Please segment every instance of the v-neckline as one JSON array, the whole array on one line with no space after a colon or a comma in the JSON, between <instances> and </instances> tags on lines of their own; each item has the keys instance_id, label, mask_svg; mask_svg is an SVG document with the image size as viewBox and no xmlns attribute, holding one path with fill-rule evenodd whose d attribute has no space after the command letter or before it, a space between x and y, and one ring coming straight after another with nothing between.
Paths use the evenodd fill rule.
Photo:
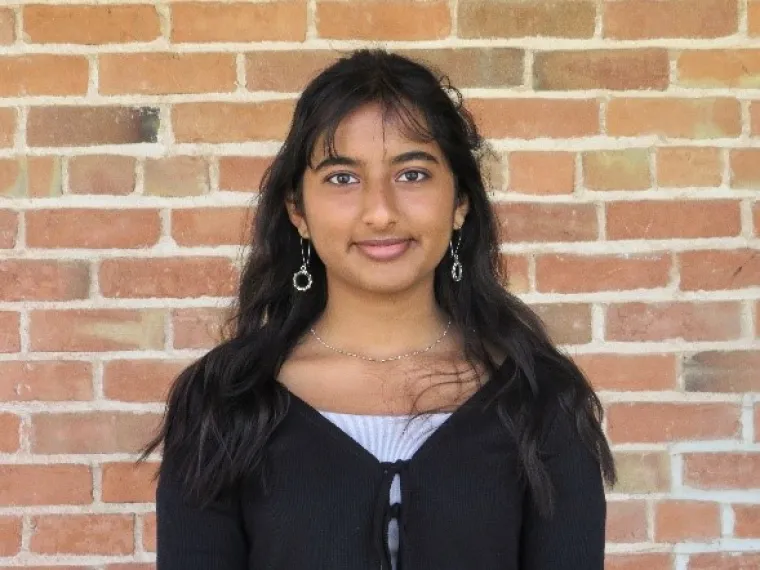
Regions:
<instances>
[{"instance_id":1,"label":"v-neckline","mask_svg":"<svg viewBox=\"0 0 760 570\"><path fill-rule=\"evenodd\" d=\"M369 451L332 421L326 417L317 409L290 390L287 386L278 382L290 397L291 402L302 416L320 428L324 432L340 442L347 450L369 462L376 468L382 468L387 462L382 461ZM461 404L451 412L449 416L429 435L405 463L413 463L430 448L434 446L445 430L458 421L459 417L485 399L501 383L496 380L495 376L500 376L506 364L506 359L496 369L494 375L490 377Z\"/></svg>"}]
</instances>

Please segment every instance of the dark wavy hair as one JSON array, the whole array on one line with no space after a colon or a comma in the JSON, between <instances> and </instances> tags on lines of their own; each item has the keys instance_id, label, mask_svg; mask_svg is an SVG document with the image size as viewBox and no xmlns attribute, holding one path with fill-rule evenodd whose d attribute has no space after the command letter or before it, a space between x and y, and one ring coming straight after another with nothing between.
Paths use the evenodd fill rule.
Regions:
<instances>
[{"instance_id":1,"label":"dark wavy hair","mask_svg":"<svg viewBox=\"0 0 760 570\"><path fill-rule=\"evenodd\" d=\"M292 200L302 209L302 179L320 137L332 154L335 132L342 119L364 104L378 104L420 139L438 143L454 175L457 195L468 197L471 206L461 229L460 260L465 269L465 278L458 282L451 280L451 257L446 255L434 272L434 294L439 306L462 332L466 359L484 364L494 380L502 383L495 399L500 420L518 445L522 480L528 484L539 511L547 515L553 511L552 486L540 454L548 416L557 415L558 405L570 414L578 434L597 460L606 481L613 486L616 480L614 460L602 429L603 406L586 378L572 360L553 345L541 320L531 308L508 291L500 260L497 224L486 190L481 165L487 148L458 91L441 72L407 57L377 49L363 49L345 55L316 76L306 87L297 102L287 137L263 177L251 233L250 253L246 260L224 340L181 372L171 388L163 421L156 436L143 450L139 462L162 445L163 459L176 465L188 495L206 504L259 471L266 445L289 409L290 393L276 380L281 366L299 339L325 310L327 294L325 267L317 255L312 257L313 286L306 294L296 292L291 281L301 262L300 237L286 213L286 200ZM496 374L509 359L511 374ZM494 351L507 355L502 363L494 360Z\"/></svg>"}]
</instances>

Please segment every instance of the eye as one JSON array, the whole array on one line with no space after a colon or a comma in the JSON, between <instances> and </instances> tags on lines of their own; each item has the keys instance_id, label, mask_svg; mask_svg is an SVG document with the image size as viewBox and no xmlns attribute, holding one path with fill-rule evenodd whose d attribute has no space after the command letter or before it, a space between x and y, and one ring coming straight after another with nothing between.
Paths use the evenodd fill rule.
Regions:
<instances>
[{"instance_id":1,"label":"eye","mask_svg":"<svg viewBox=\"0 0 760 570\"><path fill-rule=\"evenodd\" d=\"M356 177L348 173L344 172L340 172L330 176L325 179L326 182L337 185L346 185L350 183L348 179ZM337 181L332 181L334 179Z\"/></svg>"},{"instance_id":2,"label":"eye","mask_svg":"<svg viewBox=\"0 0 760 570\"><path fill-rule=\"evenodd\" d=\"M402 173L401 176L414 175L404 181L414 183L419 182L430 176L426 172L419 170L409 170Z\"/></svg>"}]
</instances>

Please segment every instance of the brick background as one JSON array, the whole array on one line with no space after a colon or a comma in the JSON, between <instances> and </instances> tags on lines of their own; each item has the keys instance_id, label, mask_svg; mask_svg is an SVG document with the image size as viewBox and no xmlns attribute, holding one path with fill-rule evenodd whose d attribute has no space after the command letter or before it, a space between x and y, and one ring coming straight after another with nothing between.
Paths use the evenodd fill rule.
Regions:
<instances>
[{"instance_id":1,"label":"brick background","mask_svg":"<svg viewBox=\"0 0 760 570\"><path fill-rule=\"evenodd\" d=\"M152 570L155 558L153 463L134 468L135 451L158 420L170 381L183 366L218 341L224 310L238 276L237 257L261 175L286 130L296 96L314 74L351 46L380 44L440 67L460 89L499 158L487 166L512 291L530 303L547 323L553 338L577 360L601 395L608 415L605 424L620 470L620 484L608 493L607 570L745 570L760 568L760 97L760 0L123 0L11 0L0 11L0 567L108 570Z\"/></svg>"}]
</instances>

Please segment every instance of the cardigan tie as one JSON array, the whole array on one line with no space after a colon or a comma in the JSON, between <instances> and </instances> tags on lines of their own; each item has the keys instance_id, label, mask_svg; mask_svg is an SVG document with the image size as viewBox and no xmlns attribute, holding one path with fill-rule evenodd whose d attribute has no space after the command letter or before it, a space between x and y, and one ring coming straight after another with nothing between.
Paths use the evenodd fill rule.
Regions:
<instances>
[{"instance_id":1,"label":"cardigan tie","mask_svg":"<svg viewBox=\"0 0 760 570\"><path fill-rule=\"evenodd\" d=\"M372 534L376 553L381 561L380 570L392 570L391 555L387 537L389 522L394 518L398 520L399 538L399 554L403 543L404 525L401 520L403 508L400 503L390 504L390 492L394 478L398 474L403 488L405 475L409 460L399 460L394 462L382 462L383 474L376 498ZM398 570L402 570L400 564L400 555Z\"/></svg>"}]
</instances>

